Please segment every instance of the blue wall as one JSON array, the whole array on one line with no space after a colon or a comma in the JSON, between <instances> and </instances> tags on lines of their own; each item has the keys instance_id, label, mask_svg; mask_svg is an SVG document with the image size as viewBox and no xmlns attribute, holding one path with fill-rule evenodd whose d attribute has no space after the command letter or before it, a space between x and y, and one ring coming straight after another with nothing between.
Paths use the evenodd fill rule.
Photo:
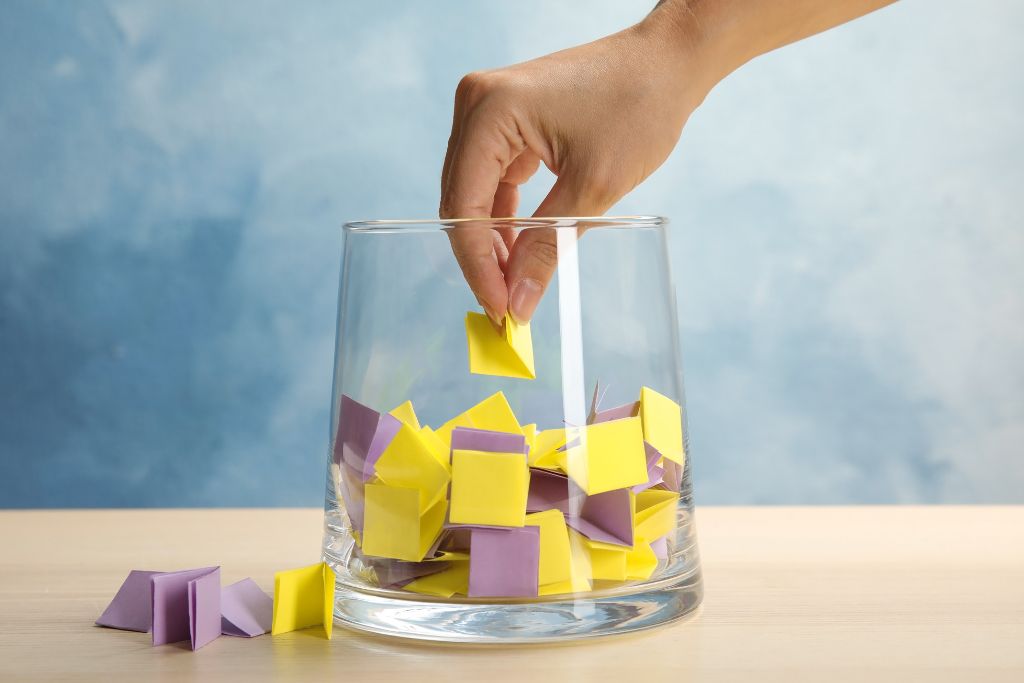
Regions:
<instances>
[{"instance_id":1,"label":"blue wall","mask_svg":"<svg viewBox=\"0 0 1024 683\"><path fill-rule=\"evenodd\" d=\"M337 274L338 224L345 218L434 216L452 93L461 73L535 56L611 32L641 17L651 1L475 3L312 3L6 2L0 18L0 506L313 505L321 503ZM1020 3L907 0L879 14L758 60L722 84L693 117L672 160L614 211L666 214L675 221L672 246L680 304L697 496L701 503L905 502L1024 502L1024 229L1020 197L1024 181L1024 7ZM527 207L544 193L536 185L526 191Z\"/></svg>"}]
</instances>

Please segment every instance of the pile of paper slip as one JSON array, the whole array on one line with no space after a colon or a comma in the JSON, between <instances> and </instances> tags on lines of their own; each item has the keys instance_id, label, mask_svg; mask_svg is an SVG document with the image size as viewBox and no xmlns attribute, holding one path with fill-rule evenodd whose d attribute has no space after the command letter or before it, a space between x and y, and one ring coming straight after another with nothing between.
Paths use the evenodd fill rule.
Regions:
<instances>
[{"instance_id":1,"label":"pile of paper slip","mask_svg":"<svg viewBox=\"0 0 1024 683\"><path fill-rule=\"evenodd\" d=\"M435 429L420 423L410 401L383 414L345 395L341 396L339 425L333 449L333 483L351 523L358 558L374 570L380 585L434 596L525 597L585 592L619 582L649 578L667 553L675 525L685 457L679 404L645 386L636 402L602 410L597 389L586 425L539 430L536 424L520 425L502 391L494 394Z\"/></svg>"},{"instance_id":2,"label":"pile of paper slip","mask_svg":"<svg viewBox=\"0 0 1024 683\"><path fill-rule=\"evenodd\" d=\"M335 581L335 573L326 563L276 573L273 599L248 578L225 587L221 587L220 566L171 572L132 570L95 624L116 629L152 633L152 645L157 646L186 640L194 651L222 635L254 637L270 632L274 635L321 625L328 640L332 634Z\"/></svg>"}]
</instances>

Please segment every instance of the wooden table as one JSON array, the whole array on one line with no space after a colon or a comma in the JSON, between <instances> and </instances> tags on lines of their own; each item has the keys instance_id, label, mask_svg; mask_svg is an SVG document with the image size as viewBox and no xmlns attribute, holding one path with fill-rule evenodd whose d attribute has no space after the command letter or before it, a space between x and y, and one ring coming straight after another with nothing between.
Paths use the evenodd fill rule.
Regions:
<instances>
[{"instance_id":1,"label":"wooden table","mask_svg":"<svg viewBox=\"0 0 1024 683\"><path fill-rule=\"evenodd\" d=\"M93 627L94 622L130 568L168 570L220 563L225 583L249 576L270 590L274 571L317 561L322 513L318 510L0 511L0 680L174 680L255 681L267 679L344 682L437 680L512 681L758 681L1024 681L1024 507L818 507L814 508L699 508L697 518L706 579L707 600L694 618L659 630L575 644L502 648L455 646L389 640L338 629L330 642L310 631L249 640L224 637L194 653L177 646L150 647L148 635Z\"/></svg>"}]
</instances>

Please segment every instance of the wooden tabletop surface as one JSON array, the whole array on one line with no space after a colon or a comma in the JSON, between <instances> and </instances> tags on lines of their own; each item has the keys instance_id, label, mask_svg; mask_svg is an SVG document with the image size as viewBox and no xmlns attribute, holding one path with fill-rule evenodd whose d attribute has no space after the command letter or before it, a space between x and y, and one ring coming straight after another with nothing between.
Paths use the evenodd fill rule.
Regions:
<instances>
[{"instance_id":1,"label":"wooden tabletop surface","mask_svg":"<svg viewBox=\"0 0 1024 683\"><path fill-rule=\"evenodd\" d=\"M697 521L706 581L706 602L693 618L658 630L573 644L544 646L474 647L408 642L369 636L337 628L331 642L311 631L247 639L222 637L195 653L178 646L150 647L148 635L92 626L130 568L166 570L221 564L225 583L249 576L270 590L274 571L318 560L322 517L320 510L1 511L0 521L0 681L123 680L167 680L258 681L267 679L341 682L438 680L511 681L758 681L1024 681L1024 507L805 507L801 508L698 508Z\"/></svg>"}]
</instances>

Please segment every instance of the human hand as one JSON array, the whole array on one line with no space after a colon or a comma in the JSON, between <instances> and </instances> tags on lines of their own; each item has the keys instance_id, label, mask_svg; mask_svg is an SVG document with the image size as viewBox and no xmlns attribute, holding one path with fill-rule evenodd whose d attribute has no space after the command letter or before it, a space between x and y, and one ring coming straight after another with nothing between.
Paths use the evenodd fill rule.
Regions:
<instances>
[{"instance_id":1,"label":"human hand","mask_svg":"<svg viewBox=\"0 0 1024 683\"><path fill-rule=\"evenodd\" d=\"M640 24L601 40L510 67L466 75L457 88L452 131L443 168L440 213L441 218L513 217L518 211L519 189L543 164L558 178L534 216L599 216L660 166L671 152L689 115L711 86L686 68L695 62L686 41L679 40L678 27L668 14L656 11ZM528 322L553 274L557 260L554 228L532 228L517 235L509 228L493 230L473 225L448 229L453 251L477 299L494 322L500 323L507 309L518 322Z\"/></svg>"},{"instance_id":2,"label":"human hand","mask_svg":"<svg viewBox=\"0 0 1024 683\"><path fill-rule=\"evenodd\" d=\"M544 163L558 178L534 215L552 217L596 216L603 213L662 164L675 145L689 116L716 83L751 58L881 8L892 0L663 0L640 24L600 40L510 67L466 75L456 91L452 131L442 172L440 218L514 217L518 210L519 188ZM514 235L513 230L455 226L448 230L453 251L474 294L492 320L499 325L507 309L519 323L530 319L558 263L554 228L533 228Z\"/></svg>"}]
</instances>

